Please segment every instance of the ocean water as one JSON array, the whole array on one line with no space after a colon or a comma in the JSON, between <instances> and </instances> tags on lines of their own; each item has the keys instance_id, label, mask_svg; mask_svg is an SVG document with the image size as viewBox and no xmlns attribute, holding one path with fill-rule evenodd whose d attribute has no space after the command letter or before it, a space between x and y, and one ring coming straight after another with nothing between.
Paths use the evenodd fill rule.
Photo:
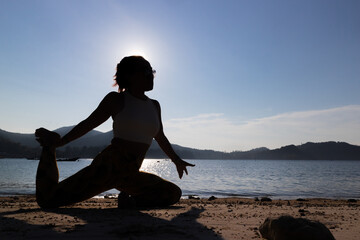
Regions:
<instances>
[{"instance_id":1,"label":"ocean water","mask_svg":"<svg viewBox=\"0 0 360 240\"><path fill-rule=\"evenodd\" d=\"M244 197L269 197L276 199L315 198L360 198L360 161L340 161L282 160L186 160L197 165L188 169L189 175L184 175L180 181L174 165L170 160L145 159L141 169L158 175L177 184L183 191L183 196L193 195L205 198L210 196L223 197L235 196ZM38 161L22 159L0 159L0 196L10 195L35 194L35 178ZM58 162L59 171L61 180L73 174L91 163L91 159L81 159L75 162ZM118 194L117 190L113 189L101 194Z\"/></svg>"}]
</instances>

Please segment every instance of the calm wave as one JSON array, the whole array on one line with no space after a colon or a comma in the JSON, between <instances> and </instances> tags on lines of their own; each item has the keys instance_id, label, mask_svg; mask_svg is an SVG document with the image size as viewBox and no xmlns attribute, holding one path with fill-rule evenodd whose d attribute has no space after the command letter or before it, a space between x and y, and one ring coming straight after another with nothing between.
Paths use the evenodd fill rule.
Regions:
<instances>
[{"instance_id":1,"label":"calm wave","mask_svg":"<svg viewBox=\"0 0 360 240\"><path fill-rule=\"evenodd\" d=\"M145 159L141 170L154 173L179 185L183 191L183 195L196 195L202 197L208 197L213 195L219 197L239 196L244 197L259 197L266 196L274 198L291 199L300 197L309 198L319 197L324 198L360 198L360 161L312 161L262 160L187 160L197 166L189 169L189 175L179 179L174 165L168 160L157 160ZM0 195L35 194L35 178L38 161L21 159L0 159ZM88 159L81 159L76 162L58 162L60 176L61 180L73 174L92 162ZM113 189L103 194L118 194L117 190Z\"/></svg>"}]
</instances>

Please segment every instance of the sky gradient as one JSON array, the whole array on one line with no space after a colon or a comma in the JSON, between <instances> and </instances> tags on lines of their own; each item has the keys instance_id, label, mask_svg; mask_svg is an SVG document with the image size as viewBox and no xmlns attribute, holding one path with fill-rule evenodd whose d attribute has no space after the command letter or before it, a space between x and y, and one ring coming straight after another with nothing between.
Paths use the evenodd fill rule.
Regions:
<instances>
[{"instance_id":1,"label":"sky gradient","mask_svg":"<svg viewBox=\"0 0 360 240\"><path fill-rule=\"evenodd\" d=\"M228 151L245 150L260 147L276 148L284 145L326 141L344 141L360 146L360 2L355 0L256 1L139 1L31 0L0 0L0 129L13 132L29 133L42 126L52 130L65 126L75 125L89 115L108 92L118 90L112 87L116 64L126 55L143 54L157 71L154 90L148 93L149 97L157 99L161 104L164 128L170 142L188 147ZM112 129L110 120L97 129L104 132Z\"/></svg>"}]
</instances>

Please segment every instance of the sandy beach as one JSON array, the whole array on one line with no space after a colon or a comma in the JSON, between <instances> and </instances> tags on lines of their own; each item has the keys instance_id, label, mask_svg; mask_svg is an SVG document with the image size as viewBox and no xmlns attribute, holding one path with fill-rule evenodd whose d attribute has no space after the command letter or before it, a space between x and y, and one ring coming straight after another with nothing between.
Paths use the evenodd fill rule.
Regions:
<instances>
[{"instance_id":1,"label":"sandy beach","mask_svg":"<svg viewBox=\"0 0 360 240\"><path fill-rule=\"evenodd\" d=\"M268 217L274 217L285 215L319 221L329 228L336 239L345 240L354 240L359 239L360 233L360 201L320 199L277 200L267 201L258 201L254 199L238 198L224 198L212 200L204 199L184 199L174 206L159 209L121 210L117 209L117 199L91 199L74 205L53 210L44 210L39 208L35 201L34 196L0 197L0 239L78 239L82 238L91 239L224 239L262 239L259 230L259 225Z\"/></svg>"}]
</instances>

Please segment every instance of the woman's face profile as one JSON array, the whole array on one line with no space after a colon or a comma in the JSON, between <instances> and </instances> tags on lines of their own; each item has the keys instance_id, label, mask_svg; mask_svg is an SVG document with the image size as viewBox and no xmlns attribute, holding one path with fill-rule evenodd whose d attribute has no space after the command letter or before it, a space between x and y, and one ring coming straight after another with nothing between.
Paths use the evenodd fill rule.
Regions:
<instances>
[{"instance_id":1,"label":"woman's face profile","mask_svg":"<svg viewBox=\"0 0 360 240\"><path fill-rule=\"evenodd\" d=\"M139 64L139 69L134 75L134 76L131 82L132 82L133 87L140 88L144 91L150 91L153 89L154 81L154 71L151 66L148 62L143 62L145 63Z\"/></svg>"}]
</instances>

